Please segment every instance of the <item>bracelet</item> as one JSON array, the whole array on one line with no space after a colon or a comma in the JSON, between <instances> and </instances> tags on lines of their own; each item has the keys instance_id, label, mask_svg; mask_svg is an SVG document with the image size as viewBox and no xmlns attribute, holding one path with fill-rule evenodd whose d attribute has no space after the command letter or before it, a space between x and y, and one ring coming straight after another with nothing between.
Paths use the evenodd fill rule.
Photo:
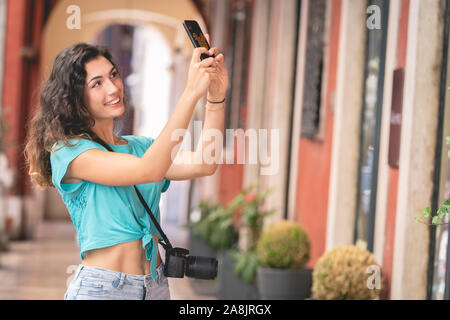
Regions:
<instances>
[{"instance_id":1,"label":"bracelet","mask_svg":"<svg viewBox=\"0 0 450 320\"><path fill-rule=\"evenodd\" d=\"M208 98L207 101L208 103L215 104L220 104L225 102L225 98L221 101L216 102L210 101Z\"/></svg>"}]
</instances>

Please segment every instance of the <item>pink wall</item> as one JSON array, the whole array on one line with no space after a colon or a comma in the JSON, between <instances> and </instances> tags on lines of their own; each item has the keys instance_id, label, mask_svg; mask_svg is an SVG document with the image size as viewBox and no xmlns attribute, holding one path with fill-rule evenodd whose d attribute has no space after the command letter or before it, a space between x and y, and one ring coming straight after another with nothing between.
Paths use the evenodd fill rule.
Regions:
<instances>
[{"instance_id":1,"label":"pink wall","mask_svg":"<svg viewBox=\"0 0 450 320\"><path fill-rule=\"evenodd\" d=\"M388 198L387 200L385 234L384 256L382 266L386 284L386 289L381 299L390 299L390 288L391 284L394 248L395 226L397 200L398 186L398 179L399 169L395 168L389 168L389 175ZM409 0L402 0L397 42L397 47L396 68L405 68L406 62L406 55L408 31Z\"/></svg>"},{"instance_id":2,"label":"pink wall","mask_svg":"<svg viewBox=\"0 0 450 320\"><path fill-rule=\"evenodd\" d=\"M336 87L336 79L341 8L342 4L342 0L334 0L332 4L331 29L330 27L329 41L330 43L328 55L329 62L328 77L326 96L324 123L324 135L323 140L317 141L301 138L299 148L299 156L297 184L296 219L305 229L311 241L311 251L310 260L307 266L312 268L320 256L324 253L325 247L327 222L328 196L332 142L332 138L334 114L331 109L332 95L335 91Z\"/></svg>"}]
</instances>

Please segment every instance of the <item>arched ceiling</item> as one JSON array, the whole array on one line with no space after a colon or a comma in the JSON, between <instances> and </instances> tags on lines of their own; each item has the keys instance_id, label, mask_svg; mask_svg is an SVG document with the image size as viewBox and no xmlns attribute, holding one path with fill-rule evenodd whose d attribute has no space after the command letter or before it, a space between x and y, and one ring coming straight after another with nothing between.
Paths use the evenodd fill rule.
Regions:
<instances>
[{"instance_id":1,"label":"arched ceiling","mask_svg":"<svg viewBox=\"0 0 450 320\"><path fill-rule=\"evenodd\" d=\"M51 12L43 31L43 39L41 57L41 68L46 78L50 71L55 57L62 49L77 42L90 42L102 30L108 25L118 23L135 25L140 24L150 24L159 29L166 39L172 50L180 49L187 55L191 55L193 47L182 26L182 20L197 20L202 28L206 32L205 24L196 6L191 0L168 0L164 1L158 0L82 0L78 1L68 0L60 0ZM69 8L74 5L78 6L80 10L80 29L71 29L67 28L67 22L74 13Z\"/></svg>"}]
</instances>

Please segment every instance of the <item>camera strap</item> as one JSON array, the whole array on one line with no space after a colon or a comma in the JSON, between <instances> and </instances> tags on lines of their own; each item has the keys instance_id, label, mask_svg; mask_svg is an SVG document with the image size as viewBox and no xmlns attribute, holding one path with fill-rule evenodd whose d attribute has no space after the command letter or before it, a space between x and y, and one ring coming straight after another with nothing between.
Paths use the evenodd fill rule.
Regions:
<instances>
[{"instance_id":1,"label":"camera strap","mask_svg":"<svg viewBox=\"0 0 450 320\"><path fill-rule=\"evenodd\" d=\"M159 239L159 242L163 247L166 251L173 248L170 242L165 234L162 229L160 225L154 216L151 210L148 206L143 197L135 185L133 186L137 194L139 199L143 205L145 209L149 215L153 223L157 229L163 240ZM100 144L108 150L108 151L113 152L112 148L101 139L99 137L95 137L94 141Z\"/></svg>"}]
</instances>

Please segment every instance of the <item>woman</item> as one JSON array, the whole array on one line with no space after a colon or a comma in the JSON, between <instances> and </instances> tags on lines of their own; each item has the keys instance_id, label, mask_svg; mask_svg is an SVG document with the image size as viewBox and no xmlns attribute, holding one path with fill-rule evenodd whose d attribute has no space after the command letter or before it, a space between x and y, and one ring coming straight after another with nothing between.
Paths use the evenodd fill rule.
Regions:
<instances>
[{"instance_id":1,"label":"woman","mask_svg":"<svg viewBox=\"0 0 450 320\"><path fill-rule=\"evenodd\" d=\"M213 174L218 165L193 161L200 152L178 151L183 137L170 138L176 129L187 129L197 101L207 93L204 129L219 129L223 133L225 98L228 82L228 73L223 63L224 58L217 48L200 48L194 49L189 69L186 87L169 120L157 138L131 136L116 136L115 125L127 108L123 84L117 66L106 48L82 43L78 43L62 50L55 59L52 71L41 92L40 107L31 122L25 149L25 155L33 184L40 188L56 186L67 208L75 227L82 260L65 294L64 299L170 299L168 282L164 275L157 243L159 234L139 200L132 185L136 185L159 222L159 202L161 193L167 190L171 180L185 180ZM109 144L115 152L110 152L94 140L99 138ZM200 59L201 53L214 54L215 58ZM201 138L201 148L208 144Z\"/></svg>"}]
</instances>

